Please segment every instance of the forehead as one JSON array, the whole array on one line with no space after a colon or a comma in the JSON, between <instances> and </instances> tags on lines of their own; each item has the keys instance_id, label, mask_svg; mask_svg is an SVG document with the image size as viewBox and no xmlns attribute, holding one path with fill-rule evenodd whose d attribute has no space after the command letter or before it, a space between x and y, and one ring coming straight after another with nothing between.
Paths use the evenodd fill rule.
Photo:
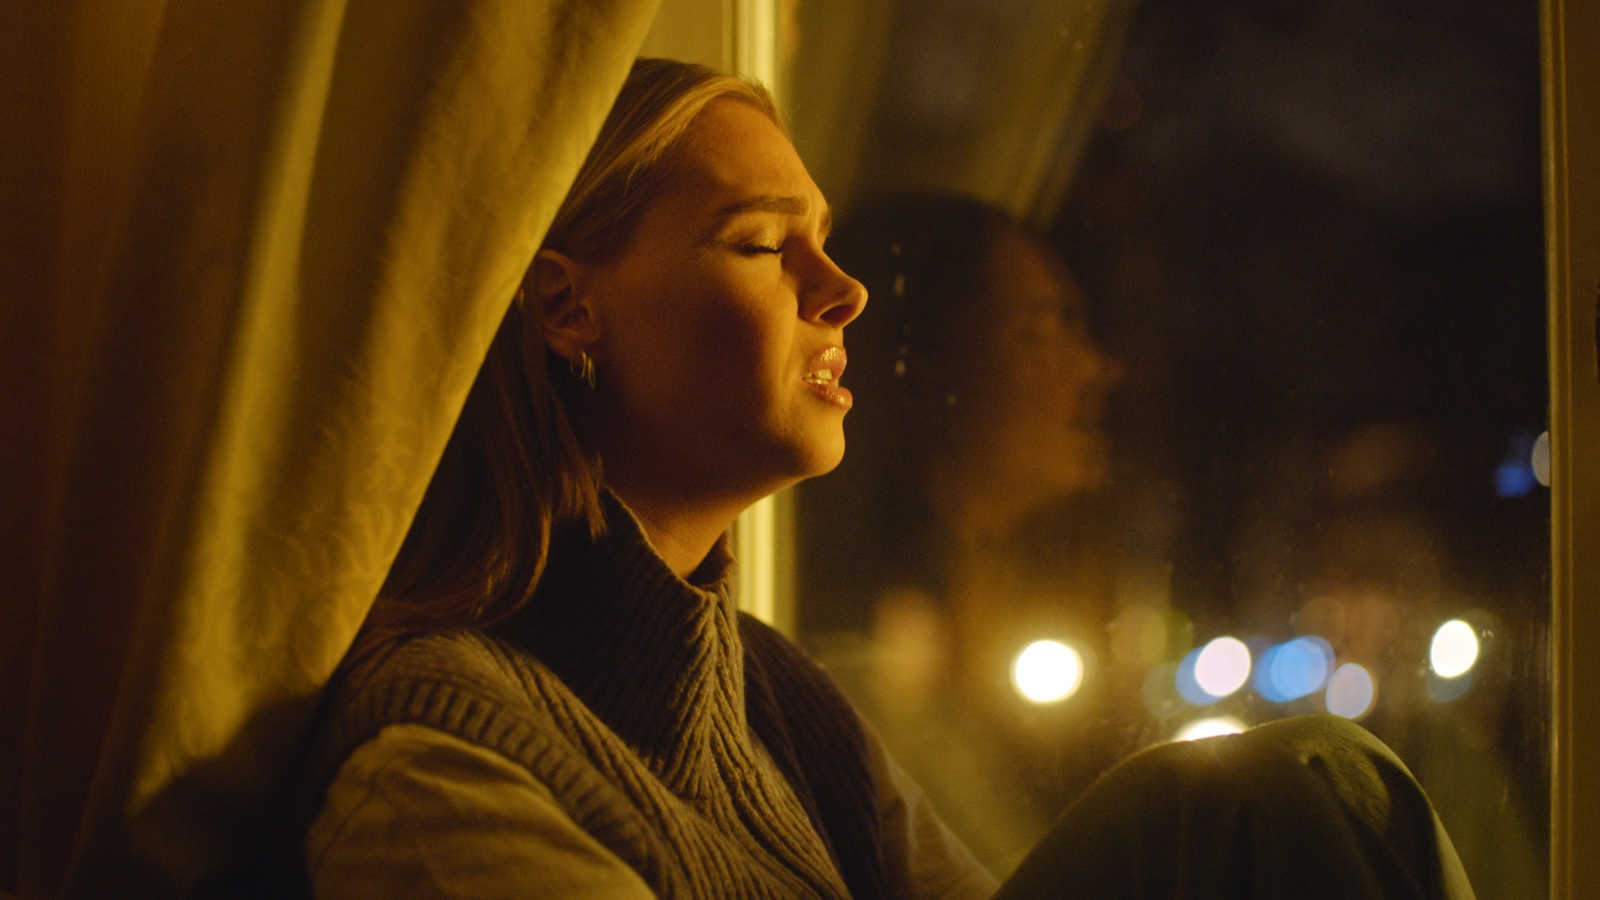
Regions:
<instances>
[{"instance_id":1,"label":"forehead","mask_svg":"<svg viewBox=\"0 0 1600 900\"><path fill-rule=\"evenodd\" d=\"M799 196L818 203L821 195L787 137L765 114L748 103L732 98L719 98L710 102L694 120L670 160L671 171L666 188L669 192L709 201L707 206L720 206L722 202L753 194Z\"/></svg>"}]
</instances>

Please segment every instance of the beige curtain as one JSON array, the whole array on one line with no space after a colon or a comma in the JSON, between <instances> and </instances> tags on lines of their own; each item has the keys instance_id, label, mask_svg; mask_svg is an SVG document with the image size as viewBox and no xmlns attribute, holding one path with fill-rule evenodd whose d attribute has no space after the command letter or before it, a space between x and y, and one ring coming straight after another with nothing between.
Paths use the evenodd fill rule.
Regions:
<instances>
[{"instance_id":1,"label":"beige curtain","mask_svg":"<svg viewBox=\"0 0 1600 900\"><path fill-rule=\"evenodd\" d=\"M0 890L27 897L182 897L218 869L280 775L325 679L348 644L404 534L493 331L646 32L655 0L56 0L4 4L0 22L0 528Z\"/></svg>"},{"instance_id":2,"label":"beige curtain","mask_svg":"<svg viewBox=\"0 0 1600 900\"><path fill-rule=\"evenodd\" d=\"M891 189L943 191L983 198L1040 227L1048 228L1064 200L1119 54L1137 0L787 0L789 30L783 33L784 83L796 145L822 190L838 208L847 210L858 196Z\"/></svg>"}]
</instances>

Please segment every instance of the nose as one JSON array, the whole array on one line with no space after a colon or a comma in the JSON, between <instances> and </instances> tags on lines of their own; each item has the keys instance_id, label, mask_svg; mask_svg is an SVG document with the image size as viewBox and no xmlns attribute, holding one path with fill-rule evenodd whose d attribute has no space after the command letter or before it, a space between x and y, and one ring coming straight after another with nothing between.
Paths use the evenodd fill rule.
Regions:
<instances>
[{"instance_id":1,"label":"nose","mask_svg":"<svg viewBox=\"0 0 1600 900\"><path fill-rule=\"evenodd\" d=\"M841 329L860 315L867 302L868 294L863 284L842 270L824 253L819 253L820 263L817 279L802 310L802 315L806 318Z\"/></svg>"}]
</instances>

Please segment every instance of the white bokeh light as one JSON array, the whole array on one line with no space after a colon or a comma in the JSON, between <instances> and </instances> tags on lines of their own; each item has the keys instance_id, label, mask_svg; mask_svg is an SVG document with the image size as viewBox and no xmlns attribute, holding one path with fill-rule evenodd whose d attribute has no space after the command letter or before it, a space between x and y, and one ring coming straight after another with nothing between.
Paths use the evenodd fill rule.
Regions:
<instances>
[{"instance_id":1,"label":"white bokeh light","mask_svg":"<svg viewBox=\"0 0 1600 900\"><path fill-rule=\"evenodd\" d=\"M1548 431L1544 431L1537 438L1530 455L1530 466L1538 483L1545 487L1550 487L1550 436Z\"/></svg>"},{"instance_id":2,"label":"white bokeh light","mask_svg":"<svg viewBox=\"0 0 1600 900\"><path fill-rule=\"evenodd\" d=\"M1217 736L1242 733L1247 728L1243 722L1233 717L1210 717L1194 720L1185 724L1173 738L1177 741L1188 741Z\"/></svg>"},{"instance_id":3,"label":"white bokeh light","mask_svg":"<svg viewBox=\"0 0 1600 900\"><path fill-rule=\"evenodd\" d=\"M1038 703L1056 702L1071 696L1082 683L1084 667L1081 655L1071 647L1056 641L1042 640L1028 645L1018 656L1012 668L1013 683L1025 699Z\"/></svg>"},{"instance_id":4,"label":"white bokeh light","mask_svg":"<svg viewBox=\"0 0 1600 900\"><path fill-rule=\"evenodd\" d=\"M1243 686L1249 677L1251 669L1251 653L1244 643L1233 637L1220 637L1207 644L1196 658L1194 676L1196 682L1206 693L1218 698L1229 696Z\"/></svg>"},{"instance_id":5,"label":"white bokeh light","mask_svg":"<svg viewBox=\"0 0 1600 900\"><path fill-rule=\"evenodd\" d=\"M1361 664L1347 663L1338 667L1330 678L1325 696L1328 712L1350 719L1356 719L1366 714L1372 707L1376 693L1376 686L1370 673Z\"/></svg>"},{"instance_id":6,"label":"white bokeh light","mask_svg":"<svg viewBox=\"0 0 1600 900\"><path fill-rule=\"evenodd\" d=\"M1429 656L1430 664L1434 672L1445 678L1455 678L1468 672L1476 662L1479 654L1479 640L1476 632L1470 624L1458 619L1444 622L1433 635Z\"/></svg>"}]
</instances>

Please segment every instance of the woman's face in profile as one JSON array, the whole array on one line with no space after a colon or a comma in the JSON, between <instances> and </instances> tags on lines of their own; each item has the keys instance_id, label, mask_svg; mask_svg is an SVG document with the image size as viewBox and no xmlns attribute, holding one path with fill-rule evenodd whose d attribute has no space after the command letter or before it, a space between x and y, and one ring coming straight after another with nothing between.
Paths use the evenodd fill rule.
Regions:
<instances>
[{"instance_id":1,"label":"woman's face in profile","mask_svg":"<svg viewBox=\"0 0 1600 900\"><path fill-rule=\"evenodd\" d=\"M833 468L844 453L843 421L852 397L838 382L844 370L843 329L865 306L865 288L836 267L822 249L831 222L828 206L786 137L764 114L746 103L726 98L710 102L669 157L665 181L643 210L627 245L617 258L592 268L600 338L593 350L599 374L608 471L623 463L655 483L687 478L698 491L734 487L729 481L754 479L768 490Z\"/></svg>"},{"instance_id":2,"label":"woman's face in profile","mask_svg":"<svg viewBox=\"0 0 1600 900\"><path fill-rule=\"evenodd\" d=\"M975 308L982 320L969 365L977 391L964 413L959 441L970 467L987 471L987 482L998 477L1013 489L1046 500L1097 489L1107 480L1108 442L1102 427L1105 393L1120 375L1120 367L1095 343L1089 332L1081 289L1053 252L1019 230L1001 232L990 253L987 295Z\"/></svg>"}]
</instances>

